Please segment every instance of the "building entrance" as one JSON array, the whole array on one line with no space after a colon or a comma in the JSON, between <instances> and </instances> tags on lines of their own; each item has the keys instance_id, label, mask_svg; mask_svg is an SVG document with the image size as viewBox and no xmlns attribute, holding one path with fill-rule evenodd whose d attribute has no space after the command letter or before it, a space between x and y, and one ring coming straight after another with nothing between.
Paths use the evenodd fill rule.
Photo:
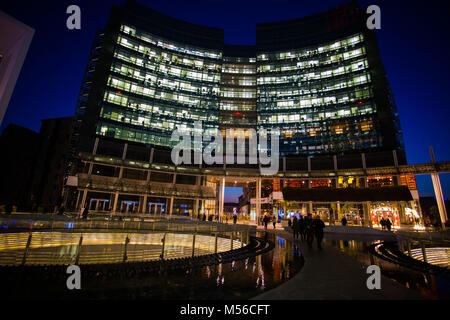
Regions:
<instances>
[{"instance_id":1,"label":"building entrance","mask_svg":"<svg viewBox=\"0 0 450 320\"><path fill-rule=\"evenodd\" d=\"M163 203L148 202L147 204L146 213L148 213L155 216L161 216L165 211L165 204Z\"/></svg>"},{"instance_id":2,"label":"building entrance","mask_svg":"<svg viewBox=\"0 0 450 320\"><path fill-rule=\"evenodd\" d=\"M89 210L96 211L105 211L109 210L109 199L91 199L90 202L89 206Z\"/></svg>"},{"instance_id":3,"label":"building entrance","mask_svg":"<svg viewBox=\"0 0 450 320\"><path fill-rule=\"evenodd\" d=\"M139 202L129 201L121 201L120 212L129 214L133 213L137 213Z\"/></svg>"}]
</instances>

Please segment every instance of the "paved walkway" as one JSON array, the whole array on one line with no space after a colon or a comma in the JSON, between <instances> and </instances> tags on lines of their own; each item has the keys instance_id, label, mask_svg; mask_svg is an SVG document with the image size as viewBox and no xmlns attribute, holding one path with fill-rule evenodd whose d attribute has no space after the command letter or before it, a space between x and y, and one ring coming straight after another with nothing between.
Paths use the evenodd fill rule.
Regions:
<instances>
[{"instance_id":1,"label":"paved walkway","mask_svg":"<svg viewBox=\"0 0 450 320\"><path fill-rule=\"evenodd\" d=\"M300 247L305 259L305 264L298 274L292 279L277 287L254 298L258 300L366 300L381 299L385 300L400 299L427 299L426 297L415 291L395 282L384 276L381 279L381 290L369 290L366 285L366 280L370 275L366 273L366 268L362 263L332 247L324 245L322 251L319 251L314 243L313 249L309 249L305 243L294 239L291 234L284 231L276 231L268 229L268 232L279 234L288 239L297 243Z\"/></svg>"}]
</instances>

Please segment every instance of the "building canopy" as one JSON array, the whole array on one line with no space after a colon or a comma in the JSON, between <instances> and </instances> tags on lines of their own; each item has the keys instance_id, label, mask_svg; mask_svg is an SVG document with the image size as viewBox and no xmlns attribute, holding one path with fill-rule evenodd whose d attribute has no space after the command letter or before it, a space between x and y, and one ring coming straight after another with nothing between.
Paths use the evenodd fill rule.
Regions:
<instances>
[{"instance_id":1,"label":"building canopy","mask_svg":"<svg viewBox=\"0 0 450 320\"><path fill-rule=\"evenodd\" d=\"M373 202L394 201L409 201L413 200L411 193L407 186L399 186L397 187L391 187L369 188L364 189L348 188L335 189L329 188L314 188L310 189L300 188L292 188L288 187L283 189L283 196L286 201L304 201L327 202L360 202L369 201Z\"/></svg>"}]
</instances>

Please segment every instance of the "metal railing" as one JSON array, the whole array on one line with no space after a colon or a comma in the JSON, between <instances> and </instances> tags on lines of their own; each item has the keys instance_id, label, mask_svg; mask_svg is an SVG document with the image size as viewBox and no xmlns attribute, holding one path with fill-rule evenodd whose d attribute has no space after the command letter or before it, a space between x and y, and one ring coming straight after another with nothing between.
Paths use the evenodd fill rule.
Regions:
<instances>
[{"instance_id":1,"label":"metal railing","mask_svg":"<svg viewBox=\"0 0 450 320\"><path fill-rule=\"evenodd\" d=\"M238 225L225 225L217 223L211 223L176 221L155 221L151 222L133 221L88 221L22 220L0 219L0 225L3 231L0 235L0 265L26 265L90 264L166 260L226 252L240 248L249 243L250 227Z\"/></svg>"}]
</instances>

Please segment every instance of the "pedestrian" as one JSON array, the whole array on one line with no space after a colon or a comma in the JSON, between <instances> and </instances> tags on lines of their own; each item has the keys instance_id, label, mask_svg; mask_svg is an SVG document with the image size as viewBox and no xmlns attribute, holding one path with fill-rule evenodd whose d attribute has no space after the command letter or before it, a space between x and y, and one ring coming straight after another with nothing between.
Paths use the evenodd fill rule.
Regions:
<instances>
[{"instance_id":1,"label":"pedestrian","mask_svg":"<svg viewBox=\"0 0 450 320\"><path fill-rule=\"evenodd\" d=\"M298 217L294 216L292 224L293 234L294 239L298 238L299 223L297 218Z\"/></svg>"},{"instance_id":2,"label":"pedestrian","mask_svg":"<svg viewBox=\"0 0 450 320\"><path fill-rule=\"evenodd\" d=\"M82 215L82 219L86 220L88 215L88 207L86 206L83 211Z\"/></svg>"},{"instance_id":3,"label":"pedestrian","mask_svg":"<svg viewBox=\"0 0 450 320\"><path fill-rule=\"evenodd\" d=\"M319 214L313 222L313 227L315 236L317 241L317 245L319 250L322 250L322 246L321 246L323 238L324 231L323 230L325 227L325 225L323 221L321 220Z\"/></svg>"},{"instance_id":4,"label":"pedestrian","mask_svg":"<svg viewBox=\"0 0 450 320\"><path fill-rule=\"evenodd\" d=\"M386 221L383 216L381 220L380 219L380 224L382 228L382 230L385 230L386 225Z\"/></svg>"},{"instance_id":5,"label":"pedestrian","mask_svg":"<svg viewBox=\"0 0 450 320\"><path fill-rule=\"evenodd\" d=\"M314 233L312 215L310 214L308 214L304 223L305 224L306 240L309 248L311 249L314 238Z\"/></svg>"},{"instance_id":6,"label":"pedestrian","mask_svg":"<svg viewBox=\"0 0 450 320\"><path fill-rule=\"evenodd\" d=\"M273 217L272 218L273 228L276 229L276 221L277 223L276 218L275 216Z\"/></svg>"},{"instance_id":7,"label":"pedestrian","mask_svg":"<svg viewBox=\"0 0 450 320\"><path fill-rule=\"evenodd\" d=\"M237 215L233 215L233 223L236 224L237 222Z\"/></svg>"},{"instance_id":8,"label":"pedestrian","mask_svg":"<svg viewBox=\"0 0 450 320\"><path fill-rule=\"evenodd\" d=\"M342 225L345 226L347 225L347 220L345 216L344 216L341 221Z\"/></svg>"},{"instance_id":9,"label":"pedestrian","mask_svg":"<svg viewBox=\"0 0 450 320\"><path fill-rule=\"evenodd\" d=\"M266 230L267 230L267 226L269 219L267 216L268 215L264 215L263 221L265 229Z\"/></svg>"},{"instance_id":10,"label":"pedestrian","mask_svg":"<svg viewBox=\"0 0 450 320\"><path fill-rule=\"evenodd\" d=\"M391 231L391 228L392 224L389 218L387 218L385 222L386 227L388 231Z\"/></svg>"},{"instance_id":11,"label":"pedestrian","mask_svg":"<svg viewBox=\"0 0 450 320\"><path fill-rule=\"evenodd\" d=\"M305 241L305 235L306 237L305 231L306 233L305 224L305 218L301 215L300 215L298 223L298 231L300 234L300 236L302 241Z\"/></svg>"}]
</instances>

